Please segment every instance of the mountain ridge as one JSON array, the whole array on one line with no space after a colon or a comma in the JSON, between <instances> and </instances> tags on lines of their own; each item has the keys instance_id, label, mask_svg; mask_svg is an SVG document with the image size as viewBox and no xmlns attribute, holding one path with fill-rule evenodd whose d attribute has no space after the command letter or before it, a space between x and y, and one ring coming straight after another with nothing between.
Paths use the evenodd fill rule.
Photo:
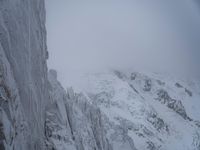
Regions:
<instances>
[{"instance_id":1,"label":"mountain ridge","mask_svg":"<svg viewBox=\"0 0 200 150\"><path fill-rule=\"evenodd\" d=\"M189 107L185 107L184 100L176 100L175 98L179 97L180 98L185 97L193 102L194 97L198 98L200 93L196 93L197 89L193 91L190 86L186 86L186 83L175 80L171 80L168 84L165 80L158 78L152 78L146 75L140 73L134 72L128 75L118 71L113 72L92 74L88 75L84 81L86 81L86 86L81 97L90 103L90 107L94 107L101 112L102 123L101 128L106 132L105 136L109 143L111 149L116 150L124 149L129 150L141 149L148 150L155 150L160 149L164 150L171 149L188 149L199 150L199 116L196 118L187 111ZM196 108L198 108L199 104L195 102ZM197 114L195 110L193 114ZM77 120L75 116L73 120ZM171 81L174 84L170 84Z\"/></svg>"}]
</instances>

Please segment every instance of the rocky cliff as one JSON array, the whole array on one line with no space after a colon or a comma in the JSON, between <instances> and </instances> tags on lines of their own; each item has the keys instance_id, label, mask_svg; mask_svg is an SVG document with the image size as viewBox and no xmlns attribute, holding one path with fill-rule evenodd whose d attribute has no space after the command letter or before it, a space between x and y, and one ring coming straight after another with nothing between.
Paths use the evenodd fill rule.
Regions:
<instances>
[{"instance_id":1,"label":"rocky cliff","mask_svg":"<svg viewBox=\"0 0 200 150\"><path fill-rule=\"evenodd\" d=\"M82 93L75 93L72 88L65 90L57 80L57 74L55 70L50 70L48 75L46 61L48 55L46 44L45 15L44 0L0 0L0 150L76 150L181 150L200 150L200 85L199 80L187 80L178 78L174 78L166 74L142 73L127 71L112 71L103 73L89 74L81 80L85 82L82 87Z\"/></svg>"},{"instance_id":2,"label":"rocky cliff","mask_svg":"<svg viewBox=\"0 0 200 150\"><path fill-rule=\"evenodd\" d=\"M48 92L47 69L46 60L48 56L46 45L45 15L44 0L1 0L0 3L0 76L0 145L1 149L29 150L34 149L44 149L44 135L45 107L48 102L49 96Z\"/></svg>"},{"instance_id":3,"label":"rocky cliff","mask_svg":"<svg viewBox=\"0 0 200 150\"><path fill-rule=\"evenodd\" d=\"M64 149L75 150L112 150L112 146L110 145L106 136L105 130L102 119L102 115L100 109L94 105L89 102L88 98L84 94L80 94L74 93L73 89L69 88L66 92L59 83L56 78L56 71L51 70L49 74L50 88L51 97L52 101L48 106L46 113L45 131L47 139L46 141L49 149L53 149L60 150Z\"/></svg>"},{"instance_id":4,"label":"rocky cliff","mask_svg":"<svg viewBox=\"0 0 200 150\"><path fill-rule=\"evenodd\" d=\"M89 103L85 95L79 94L75 94L72 89L69 89L67 93L65 91L56 79L56 73L51 70L48 77L47 72L47 68L46 59L48 58L48 54L46 44L45 15L44 0L30 0L26 1L22 0L1 0L0 3L0 149L5 150L30 150L55 149L98 150L111 150L112 148L107 139L105 133L102 123L101 113L99 108Z\"/></svg>"}]
</instances>

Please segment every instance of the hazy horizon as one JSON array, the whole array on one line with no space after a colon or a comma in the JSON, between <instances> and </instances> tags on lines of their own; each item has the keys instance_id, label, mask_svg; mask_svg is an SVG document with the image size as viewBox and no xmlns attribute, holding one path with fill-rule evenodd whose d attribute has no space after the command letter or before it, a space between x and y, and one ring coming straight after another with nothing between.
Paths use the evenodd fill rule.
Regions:
<instances>
[{"instance_id":1,"label":"hazy horizon","mask_svg":"<svg viewBox=\"0 0 200 150\"><path fill-rule=\"evenodd\" d=\"M199 7L195 1L158 1L145 1L127 0L123 1L115 0L89 1L91 0L83 1L61 0L57 1L53 0L46 0L47 18L48 48L50 55L48 63L49 67L58 70L60 80L64 80L64 84L75 78L76 74L90 70L97 70L111 68L140 68L148 69L153 71L157 70L162 71L186 73L191 72L197 75L199 62L198 58L200 53L200 14Z\"/></svg>"}]
</instances>

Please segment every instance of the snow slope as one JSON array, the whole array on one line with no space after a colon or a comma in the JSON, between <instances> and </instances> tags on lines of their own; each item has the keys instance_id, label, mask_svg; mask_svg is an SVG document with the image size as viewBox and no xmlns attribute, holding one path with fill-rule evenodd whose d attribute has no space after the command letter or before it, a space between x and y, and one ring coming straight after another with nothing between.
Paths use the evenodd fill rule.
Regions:
<instances>
[{"instance_id":1,"label":"snow slope","mask_svg":"<svg viewBox=\"0 0 200 150\"><path fill-rule=\"evenodd\" d=\"M199 150L200 148L200 114L199 110L200 106L200 90L198 81L190 81L177 79L165 74L147 73L142 73L126 71L114 71L110 72L99 73L86 75L83 81L85 82L85 86L82 90L89 96L92 104L99 107L104 117L103 118L108 138L114 150L124 149L129 150L136 149L141 150L170 150Z\"/></svg>"},{"instance_id":2,"label":"snow slope","mask_svg":"<svg viewBox=\"0 0 200 150\"><path fill-rule=\"evenodd\" d=\"M172 77L167 74L142 73L127 71L112 71L93 74L87 74L82 80L83 82L79 88L82 92L78 94L71 88L65 91L61 85L57 80L57 75L55 71L51 70L48 76L46 61L48 54L46 46L45 13L44 0L0 0L0 150L72 150L176 150L200 150L200 84L199 80L186 80Z\"/></svg>"},{"instance_id":3,"label":"snow slope","mask_svg":"<svg viewBox=\"0 0 200 150\"><path fill-rule=\"evenodd\" d=\"M66 93L61 85L56 79L56 72L51 70L49 74L49 79L50 83L52 104L48 108L46 114L46 123L45 123L47 142L50 149L53 148L60 150L64 149L99 150L119 150L123 149L128 150L200 150L200 117L198 109L200 105L199 98L200 97L198 81L189 81L177 79L165 74L145 73L118 71L112 71L85 75L79 88L82 87L82 93L78 94L74 92L72 88L68 89Z\"/></svg>"}]
</instances>

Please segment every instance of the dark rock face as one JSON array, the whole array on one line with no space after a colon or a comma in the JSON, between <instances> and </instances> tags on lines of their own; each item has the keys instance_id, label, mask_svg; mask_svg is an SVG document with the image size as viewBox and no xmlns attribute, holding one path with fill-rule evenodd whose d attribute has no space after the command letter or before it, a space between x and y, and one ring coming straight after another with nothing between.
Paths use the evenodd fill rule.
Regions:
<instances>
[{"instance_id":1,"label":"dark rock face","mask_svg":"<svg viewBox=\"0 0 200 150\"><path fill-rule=\"evenodd\" d=\"M157 100L158 100L165 104L167 102L171 100L171 98L165 90L159 90L157 93L158 97Z\"/></svg>"},{"instance_id":2,"label":"dark rock face","mask_svg":"<svg viewBox=\"0 0 200 150\"><path fill-rule=\"evenodd\" d=\"M175 83L175 86L178 88L183 88L183 86L179 83Z\"/></svg>"},{"instance_id":3,"label":"dark rock face","mask_svg":"<svg viewBox=\"0 0 200 150\"><path fill-rule=\"evenodd\" d=\"M129 84L130 88L131 87L138 95L139 93L136 89L132 84Z\"/></svg>"},{"instance_id":4,"label":"dark rock face","mask_svg":"<svg viewBox=\"0 0 200 150\"><path fill-rule=\"evenodd\" d=\"M161 146L156 146L153 142L149 141L146 143L148 144L147 149L150 150L159 150Z\"/></svg>"},{"instance_id":5,"label":"dark rock face","mask_svg":"<svg viewBox=\"0 0 200 150\"><path fill-rule=\"evenodd\" d=\"M145 84L143 90L147 92L151 91L152 83L150 79L146 79L145 82Z\"/></svg>"},{"instance_id":6,"label":"dark rock face","mask_svg":"<svg viewBox=\"0 0 200 150\"><path fill-rule=\"evenodd\" d=\"M200 128L200 121L194 121L196 125L196 126Z\"/></svg>"},{"instance_id":7,"label":"dark rock face","mask_svg":"<svg viewBox=\"0 0 200 150\"><path fill-rule=\"evenodd\" d=\"M191 98L192 96L193 95L191 91L186 88L185 87L185 91Z\"/></svg>"},{"instance_id":8,"label":"dark rock face","mask_svg":"<svg viewBox=\"0 0 200 150\"><path fill-rule=\"evenodd\" d=\"M137 74L135 73L131 73L131 77L130 78L131 80L135 80L137 76Z\"/></svg>"},{"instance_id":9,"label":"dark rock face","mask_svg":"<svg viewBox=\"0 0 200 150\"><path fill-rule=\"evenodd\" d=\"M192 121L191 118L188 117L186 113L185 109L181 101L173 99L172 99L166 91L161 89L161 91L160 89L157 93L158 97L155 99L158 100L162 103L167 105L167 107L173 110L185 119L191 121Z\"/></svg>"},{"instance_id":10,"label":"dark rock face","mask_svg":"<svg viewBox=\"0 0 200 150\"><path fill-rule=\"evenodd\" d=\"M164 84L166 83L160 80L156 80L158 84L158 85L162 86L166 85Z\"/></svg>"},{"instance_id":11,"label":"dark rock face","mask_svg":"<svg viewBox=\"0 0 200 150\"><path fill-rule=\"evenodd\" d=\"M6 139L4 133L4 129L3 124L4 123L0 122L0 150L5 150L4 143Z\"/></svg>"},{"instance_id":12,"label":"dark rock face","mask_svg":"<svg viewBox=\"0 0 200 150\"><path fill-rule=\"evenodd\" d=\"M114 72L117 77L121 79L126 79L125 73L124 75L122 72L115 70Z\"/></svg>"},{"instance_id":13,"label":"dark rock face","mask_svg":"<svg viewBox=\"0 0 200 150\"><path fill-rule=\"evenodd\" d=\"M168 125L164 122L164 120L158 117L156 113L150 113L148 116L147 121L151 123L154 127L155 128L160 132L163 131L167 131L165 132L169 133L169 129Z\"/></svg>"},{"instance_id":14,"label":"dark rock face","mask_svg":"<svg viewBox=\"0 0 200 150\"><path fill-rule=\"evenodd\" d=\"M188 96L192 97L192 95L193 95L191 91L186 88L183 87L180 83L176 83L175 86L178 88L184 88L184 89Z\"/></svg>"},{"instance_id":15,"label":"dark rock face","mask_svg":"<svg viewBox=\"0 0 200 150\"><path fill-rule=\"evenodd\" d=\"M200 133L198 132L197 131L194 135L193 142L193 144L196 148L198 150L200 149Z\"/></svg>"}]
</instances>

